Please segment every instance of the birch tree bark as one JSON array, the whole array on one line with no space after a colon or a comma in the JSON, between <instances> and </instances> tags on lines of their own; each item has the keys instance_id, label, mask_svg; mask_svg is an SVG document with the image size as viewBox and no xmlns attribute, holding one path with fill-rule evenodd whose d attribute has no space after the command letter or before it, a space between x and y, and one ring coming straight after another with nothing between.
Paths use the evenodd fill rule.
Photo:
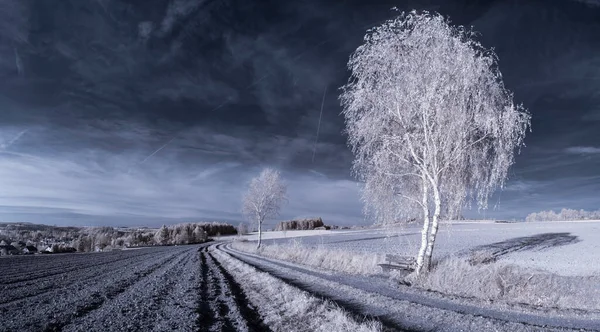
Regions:
<instances>
[{"instance_id":1,"label":"birch tree bark","mask_svg":"<svg viewBox=\"0 0 600 332\"><path fill-rule=\"evenodd\" d=\"M418 252L416 264L417 263L416 271L420 271L423 269L425 257L426 250L428 247L428 235L430 224L429 211L428 207L429 203L428 194L428 183L423 174L422 179L422 197L423 219L423 225L421 233L421 244Z\"/></svg>"}]
</instances>

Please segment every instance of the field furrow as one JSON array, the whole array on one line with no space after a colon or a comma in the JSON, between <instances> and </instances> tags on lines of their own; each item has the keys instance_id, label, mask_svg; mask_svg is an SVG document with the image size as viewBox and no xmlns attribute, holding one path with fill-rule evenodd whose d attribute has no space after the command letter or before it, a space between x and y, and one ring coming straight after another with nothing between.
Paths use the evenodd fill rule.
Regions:
<instances>
[{"instance_id":1,"label":"field furrow","mask_svg":"<svg viewBox=\"0 0 600 332\"><path fill-rule=\"evenodd\" d=\"M103 261L96 265L90 265L77 269L79 280L75 282L66 276L75 272L73 271L66 271L62 273L46 275L33 279L5 284L0 286L3 292L4 298L3 304L8 304L24 298L39 296L47 292L51 292L63 289L65 287L73 287L77 288L82 287L82 284L99 281L103 280L109 274L125 265L128 265L137 260L144 259L145 256L154 255L153 253L147 253L144 255L130 255L127 257L116 258L112 261Z\"/></svg>"},{"instance_id":2,"label":"field furrow","mask_svg":"<svg viewBox=\"0 0 600 332\"><path fill-rule=\"evenodd\" d=\"M24 329L29 330L60 330L77 318L84 317L102 306L105 302L117 297L134 284L146 278L157 270L167 270L175 259L183 253L181 249L166 250L162 249L148 249L154 253L152 259L145 255L135 254L138 259L131 261L124 260L108 269L101 265L97 270L98 278L86 278L76 273L65 275L65 280L62 287L55 287L50 291L46 291L34 296L27 296L25 291L21 299L14 299L11 303L0 303L0 319L3 323L1 328L8 331ZM89 255L90 260L96 257Z\"/></svg>"},{"instance_id":3,"label":"field furrow","mask_svg":"<svg viewBox=\"0 0 600 332\"><path fill-rule=\"evenodd\" d=\"M7 267L13 262L10 275L4 275L0 287L2 291L2 301L0 305L0 331L148 331L152 330L171 331L263 331L267 330L256 311L250 306L239 286L206 249L207 245L156 247L130 251L96 254L53 255L45 257L18 257L23 259L0 260Z\"/></svg>"},{"instance_id":4,"label":"field furrow","mask_svg":"<svg viewBox=\"0 0 600 332\"><path fill-rule=\"evenodd\" d=\"M194 251L189 249L171 257L160 266L137 278L114 289L102 304L89 313L77 318L64 327L64 331L84 331L92 329L113 330L150 330L159 324L170 326L177 330L188 321L189 317L182 321L175 320L176 317L166 317L160 314L161 309L165 306L167 301L171 296L180 277L184 275L186 269L193 269L192 258ZM193 306L188 311L193 315ZM176 309L182 311L182 307Z\"/></svg>"}]
</instances>

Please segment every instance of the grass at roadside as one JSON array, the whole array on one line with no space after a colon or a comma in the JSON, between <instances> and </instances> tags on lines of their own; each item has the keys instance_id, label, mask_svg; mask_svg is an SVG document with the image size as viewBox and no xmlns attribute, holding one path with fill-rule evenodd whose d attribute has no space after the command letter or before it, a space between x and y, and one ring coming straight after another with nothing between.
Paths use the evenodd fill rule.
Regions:
<instances>
[{"instance_id":1,"label":"grass at roadside","mask_svg":"<svg viewBox=\"0 0 600 332\"><path fill-rule=\"evenodd\" d=\"M472 265L464 257L446 257L438 263L431 272L418 278L411 274L408 279L415 285L422 288L464 297L473 297L486 300L501 301L507 303L518 303L549 308L566 309L579 309L589 311L600 311L600 277L561 276L544 271L525 268L520 266L507 264L500 261L488 264L480 264Z\"/></svg>"},{"instance_id":2,"label":"grass at roadside","mask_svg":"<svg viewBox=\"0 0 600 332\"><path fill-rule=\"evenodd\" d=\"M392 275L392 279L409 281L413 286L446 294L512 304L525 304L547 308L566 309L577 309L589 311L600 311L600 276L592 277L561 276L547 272L504 263L500 261L483 264L471 264L468 257L449 256L441 259L430 273L417 277L413 274L406 277L402 274ZM257 251L254 242L233 242L232 247L238 250L318 268L351 274L368 275L381 274L381 269L377 264L385 260L382 254L363 254L326 248L305 246L293 240L290 244L264 245Z\"/></svg>"},{"instance_id":3,"label":"grass at roadside","mask_svg":"<svg viewBox=\"0 0 600 332\"><path fill-rule=\"evenodd\" d=\"M238 282L251 303L256 306L262 317L264 322L275 331L353 331L362 332L381 331L383 326L378 322L366 320L360 322L355 320L346 312L331 302L319 299L306 292L291 286L268 274L260 271L230 256L219 251L214 251L214 255L217 259L232 275Z\"/></svg>"},{"instance_id":4,"label":"grass at roadside","mask_svg":"<svg viewBox=\"0 0 600 332\"><path fill-rule=\"evenodd\" d=\"M295 240L291 240L290 244L280 244L262 245L258 251L254 242L250 242L234 241L232 245L233 248L241 251L258 254L266 257L283 260L313 267L352 274L369 275L380 273L380 268L377 264L384 259L382 254L362 254L348 251L327 249L319 246L306 246Z\"/></svg>"}]
</instances>

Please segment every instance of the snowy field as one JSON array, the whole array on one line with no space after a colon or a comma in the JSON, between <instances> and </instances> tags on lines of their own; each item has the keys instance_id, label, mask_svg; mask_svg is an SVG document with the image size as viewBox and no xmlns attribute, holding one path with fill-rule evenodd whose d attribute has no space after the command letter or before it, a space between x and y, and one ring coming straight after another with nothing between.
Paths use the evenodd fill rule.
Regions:
<instances>
[{"instance_id":1,"label":"snowy field","mask_svg":"<svg viewBox=\"0 0 600 332\"><path fill-rule=\"evenodd\" d=\"M434 256L439 257L448 255L465 253L471 250L488 250L496 253L499 261L546 270L561 275L574 275L585 276L600 275L600 221L568 222L499 223L475 223L471 222L447 224L440 226ZM298 241L305 245L359 252L395 253L413 255L417 251L420 240L420 225L411 225L400 228L357 230L265 232L263 238L265 244ZM248 235L249 240L257 239L255 235Z\"/></svg>"}]
</instances>

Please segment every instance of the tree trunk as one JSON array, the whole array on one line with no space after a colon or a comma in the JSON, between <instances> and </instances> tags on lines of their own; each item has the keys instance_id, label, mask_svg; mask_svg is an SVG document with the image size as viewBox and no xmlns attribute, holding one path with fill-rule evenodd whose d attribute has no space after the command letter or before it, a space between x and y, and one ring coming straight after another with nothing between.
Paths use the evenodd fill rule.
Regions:
<instances>
[{"instance_id":1,"label":"tree trunk","mask_svg":"<svg viewBox=\"0 0 600 332\"><path fill-rule=\"evenodd\" d=\"M424 217L423 220L423 227L421 233L421 245L417 257L417 263L416 272L418 276L421 273L424 265L425 254L427 247L428 241L427 237L430 225L429 211L428 200L428 184L424 177L422 187L423 193L422 200Z\"/></svg>"},{"instance_id":2,"label":"tree trunk","mask_svg":"<svg viewBox=\"0 0 600 332\"><path fill-rule=\"evenodd\" d=\"M261 240L262 234L261 232L262 220L259 220L258 225L258 240L257 249L259 249L261 245Z\"/></svg>"},{"instance_id":3,"label":"tree trunk","mask_svg":"<svg viewBox=\"0 0 600 332\"><path fill-rule=\"evenodd\" d=\"M424 267L426 271L430 271L431 267L432 255L436 238L439 222L439 218L441 211L441 200L437 186L433 184L434 197L435 209L432 221L431 231L429 237L427 248L425 255L425 260Z\"/></svg>"}]
</instances>

